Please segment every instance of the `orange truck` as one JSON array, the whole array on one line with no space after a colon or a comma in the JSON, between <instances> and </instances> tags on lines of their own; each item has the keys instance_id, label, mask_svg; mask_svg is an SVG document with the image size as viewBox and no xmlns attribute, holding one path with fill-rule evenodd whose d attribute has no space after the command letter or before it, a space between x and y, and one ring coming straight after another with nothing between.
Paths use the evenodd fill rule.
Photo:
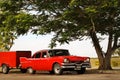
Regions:
<instances>
[{"instance_id":1,"label":"orange truck","mask_svg":"<svg viewBox=\"0 0 120 80\"><path fill-rule=\"evenodd\" d=\"M26 71L26 69L21 69L20 66L20 57L24 57L29 58L31 57L31 51L10 51L6 52L0 52L0 67L2 67L2 71L5 75L6 74L10 71L8 70L15 69L20 69L22 73L25 73Z\"/></svg>"}]
</instances>

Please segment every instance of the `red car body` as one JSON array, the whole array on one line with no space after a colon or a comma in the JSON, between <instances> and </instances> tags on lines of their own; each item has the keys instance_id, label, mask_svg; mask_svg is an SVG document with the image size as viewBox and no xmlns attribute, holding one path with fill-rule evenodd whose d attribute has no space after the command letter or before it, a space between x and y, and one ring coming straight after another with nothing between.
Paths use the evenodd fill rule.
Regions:
<instances>
[{"instance_id":1,"label":"red car body","mask_svg":"<svg viewBox=\"0 0 120 80\"><path fill-rule=\"evenodd\" d=\"M90 66L90 58L88 57L72 56L69 54L68 50L64 49L51 49L47 50L42 50L35 53L32 57L33 58L29 58L21 57L20 60L21 68L24 69L28 69L29 73L35 73L36 70L45 71L51 71L49 72L57 74L61 74L64 72L62 71L70 70L68 71L74 70L78 72L79 73L84 73L86 68L89 68Z\"/></svg>"}]
</instances>

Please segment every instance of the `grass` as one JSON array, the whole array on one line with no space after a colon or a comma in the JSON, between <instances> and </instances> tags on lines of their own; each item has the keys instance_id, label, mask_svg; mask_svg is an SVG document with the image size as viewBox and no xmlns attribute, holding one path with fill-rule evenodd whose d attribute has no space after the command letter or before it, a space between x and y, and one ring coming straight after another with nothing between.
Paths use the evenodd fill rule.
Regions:
<instances>
[{"instance_id":1,"label":"grass","mask_svg":"<svg viewBox=\"0 0 120 80\"><path fill-rule=\"evenodd\" d=\"M116 68L120 69L120 57L115 57L111 58L111 63L112 67L118 69ZM91 58L91 62L90 60L92 68L98 68L99 64L98 58Z\"/></svg>"}]
</instances>

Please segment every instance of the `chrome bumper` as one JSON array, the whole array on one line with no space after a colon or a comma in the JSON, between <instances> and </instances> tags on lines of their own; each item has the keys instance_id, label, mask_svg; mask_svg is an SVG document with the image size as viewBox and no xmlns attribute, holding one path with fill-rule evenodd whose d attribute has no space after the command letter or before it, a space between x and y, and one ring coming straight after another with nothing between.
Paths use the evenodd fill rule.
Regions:
<instances>
[{"instance_id":1,"label":"chrome bumper","mask_svg":"<svg viewBox=\"0 0 120 80\"><path fill-rule=\"evenodd\" d=\"M80 64L74 63L62 63L62 64L61 68L64 69L76 69L87 68L91 68L91 67L90 63L84 63L86 62Z\"/></svg>"}]
</instances>

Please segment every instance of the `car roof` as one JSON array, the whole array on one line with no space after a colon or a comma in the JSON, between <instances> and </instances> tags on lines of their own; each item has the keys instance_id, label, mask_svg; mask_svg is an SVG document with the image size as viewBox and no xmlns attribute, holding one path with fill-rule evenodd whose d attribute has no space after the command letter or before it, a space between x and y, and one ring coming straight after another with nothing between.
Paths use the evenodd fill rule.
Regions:
<instances>
[{"instance_id":1,"label":"car roof","mask_svg":"<svg viewBox=\"0 0 120 80\"><path fill-rule=\"evenodd\" d=\"M34 53L40 52L52 50L68 50L66 49L44 49L40 50Z\"/></svg>"}]
</instances>

